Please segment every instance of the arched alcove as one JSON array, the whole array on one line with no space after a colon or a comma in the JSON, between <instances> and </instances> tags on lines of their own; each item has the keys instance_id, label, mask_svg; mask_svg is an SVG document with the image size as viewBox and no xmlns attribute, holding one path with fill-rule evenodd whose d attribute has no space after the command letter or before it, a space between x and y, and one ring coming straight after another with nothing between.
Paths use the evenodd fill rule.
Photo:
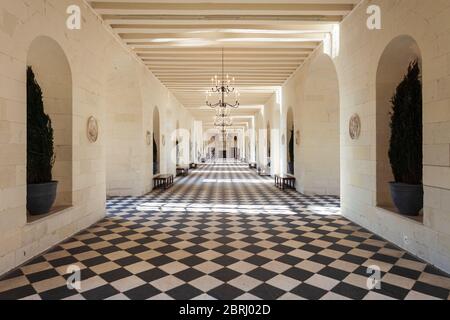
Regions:
<instances>
[{"instance_id":1,"label":"arched alcove","mask_svg":"<svg viewBox=\"0 0 450 320\"><path fill-rule=\"evenodd\" d=\"M180 133L180 125L178 120L177 119L176 126L176 130L175 134L176 140L175 142L176 146L176 166L178 166L180 165L181 155L181 148Z\"/></svg>"},{"instance_id":2,"label":"arched alcove","mask_svg":"<svg viewBox=\"0 0 450 320\"><path fill-rule=\"evenodd\" d=\"M266 159L266 165L270 170L271 164L271 129L270 122L267 122L266 130Z\"/></svg>"},{"instance_id":3,"label":"arched alcove","mask_svg":"<svg viewBox=\"0 0 450 320\"><path fill-rule=\"evenodd\" d=\"M234 139L233 148L234 148L233 153L233 157L235 160L239 159L239 158L243 151L242 148L242 139L241 132L240 130L236 130L235 135L233 138Z\"/></svg>"},{"instance_id":4,"label":"arched alcove","mask_svg":"<svg viewBox=\"0 0 450 320\"><path fill-rule=\"evenodd\" d=\"M340 195L340 157L339 108L340 104L339 97L339 86L337 73L332 59L327 54L319 54L312 61L309 67L300 107L302 119L300 128L297 128L294 134L298 156L295 160L296 164L296 175L299 179L301 191L309 194Z\"/></svg>"},{"instance_id":5,"label":"arched alcove","mask_svg":"<svg viewBox=\"0 0 450 320\"><path fill-rule=\"evenodd\" d=\"M250 137L248 136L248 132L247 130L244 136L245 142L244 141L245 148L245 152L244 161L247 162L251 162L250 155Z\"/></svg>"},{"instance_id":6,"label":"arched alcove","mask_svg":"<svg viewBox=\"0 0 450 320\"><path fill-rule=\"evenodd\" d=\"M295 138L294 131L295 133L294 120L293 111L291 107L288 110L287 114L286 123L286 128L285 139L286 147L287 171L290 175L295 173Z\"/></svg>"},{"instance_id":7,"label":"arched alcove","mask_svg":"<svg viewBox=\"0 0 450 320\"><path fill-rule=\"evenodd\" d=\"M157 108L156 105L153 111L153 174L155 175L160 173L160 155L161 151L160 144L160 119L158 106Z\"/></svg>"},{"instance_id":8,"label":"arched alcove","mask_svg":"<svg viewBox=\"0 0 450 320\"><path fill-rule=\"evenodd\" d=\"M194 162L194 146L193 142L192 127L189 131L189 162L192 163Z\"/></svg>"},{"instance_id":9,"label":"arched alcove","mask_svg":"<svg viewBox=\"0 0 450 320\"><path fill-rule=\"evenodd\" d=\"M44 108L44 112L49 115L52 123L54 138L54 144L55 162L52 172L53 180L58 181L57 194L55 203L52 212L72 205L73 197L73 173L72 169L73 165L73 112L72 89L72 72L66 54L57 42L49 37L44 36L40 36L33 41L30 46L27 57L27 65L32 68L37 82L42 90Z\"/></svg>"},{"instance_id":10,"label":"arched alcove","mask_svg":"<svg viewBox=\"0 0 450 320\"><path fill-rule=\"evenodd\" d=\"M417 59L422 71L422 61L420 48L415 40L411 37L407 35L403 35L394 39L387 45L382 54L379 61L376 78L376 190L376 198L377 206L382 207L391 211L396 211L390 192L389 183L394 180L388 154L391 134L390 121L390 114L392 110L392 105L391 100L398 86L407 72L409 65Z\"/></svg>"}]
</instances>

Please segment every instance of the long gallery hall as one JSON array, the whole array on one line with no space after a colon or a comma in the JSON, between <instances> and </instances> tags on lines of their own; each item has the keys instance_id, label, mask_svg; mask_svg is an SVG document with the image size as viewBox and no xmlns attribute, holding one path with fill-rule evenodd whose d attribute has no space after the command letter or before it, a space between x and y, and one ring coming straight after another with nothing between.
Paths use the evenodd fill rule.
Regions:
<instances>
[{"instance_id":1,"label":"long gallery hall","mask_svg":"<svg viewBox=\"0 0 450 320\"><path fill-rule=\"evenodd\" d=\"M0 4L0 300L246 300L450 300L450 0L229 0L2 0Z\"/></svg>"}]
</instances>

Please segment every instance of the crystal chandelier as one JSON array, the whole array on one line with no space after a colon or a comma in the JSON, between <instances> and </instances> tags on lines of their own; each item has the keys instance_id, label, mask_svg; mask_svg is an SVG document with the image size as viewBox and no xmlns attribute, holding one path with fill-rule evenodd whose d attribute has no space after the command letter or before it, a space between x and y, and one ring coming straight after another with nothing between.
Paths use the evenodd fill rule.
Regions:
<instances>
[{"instance_id":1,"label":"crystal chandelier","mask_svg":"<svg viewBox=\"0 0 450 320\"><path fill-rule=\"evenodd\" d=\"M212 88L206 92L206 105L214 109L218 108L225 109L232 108L236 109L240 105L238 100L240 93L233 87L235 83L235 78L230 78L229 74L225 75L224 60L224 50L222 47L222 64L221 79L216 74L211 80ZM214 94L219 94L219 101L215 103L211 103L210 99ZM228 103L224 100L233 94L236 101L232 104Z\"/></svg>"},{"instance_id":2,"label":"crystal chandelier","mask_svg":"<svg viewBox=\"0 0 450 320\"><path fill-rule=\"evenodd\" d=\"M214 122L214 126L219 129L223 129L221 130L224 131L226 127L231 127L233 124L232 120L230 116L230 111L228 108L224 109L220 108L222 109L218 109L216 114Z\"/></svg>"},{"instance_id":3,"label":"crystal chandelier","mask_svg":"<svg viewBox=\"0 0 450 320\"><path fill-rule=\"evenodd\" d=\"M225 118L219 118L218 122L214 124L217 126L215 127L219 129L219 133L221 133L222 134L223 148L225 151L227 143L227 138L228 132L226 128L229 127L231 127L233 125L233 121L229 118L223 117Z\"/></svg>"},{"instance_id":4,"label":"crystal chandelier","mask_svg":"<svg viewBox=\"0 0 450 320\"><path fill-rule=\"evenodd\" d=\"M224 143L225 143L227 134L227 129L225 128L231 127L233 124L232 120L230 116L230 112L229 108L221 108L217 110L217 113L214 121L214 125L220 132L222 134Z\"/></svg>"},{"instance_id":5,"label":"crystal chandelier","mask_svg":"<svg viewBox=\"0 0 450 320\"><path fill-rule=\"evenodd\" d=\"M214 122L214 126L218 128L231 127L233 123L232 124L232 119L228 117L216 117Z\"/></svg>"}]
</instances>

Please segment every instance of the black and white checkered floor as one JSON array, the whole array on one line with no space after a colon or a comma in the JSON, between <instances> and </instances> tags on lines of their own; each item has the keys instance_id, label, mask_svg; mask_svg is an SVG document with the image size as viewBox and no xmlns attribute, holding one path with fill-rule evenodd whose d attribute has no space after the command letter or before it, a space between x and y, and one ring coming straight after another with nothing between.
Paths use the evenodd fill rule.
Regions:
<instances>
[{"instance_id":1,"label":"black and white checkered floor","mask_svg":"<svg viewBox=\"0 0 450 320\"><path fill-rule=\"evenodd\" d=\"M450 278L432 267L340 216L339 201L334 197L307 197L292 191L280 191L274 187L272 179L259 177L242 164L216 164L206 166L177 181L175 186L167 191L156 191L144 197L119 197L109 199L107 205L108 215L104 220L61 244L0 280L0 299L248 299L449 299ZM66 285L67 269L72 264L81 268L81 290L69 290ZM368 290L367 266L378 265L381 269L381 289Z\"/></svg>"}]
</instances>

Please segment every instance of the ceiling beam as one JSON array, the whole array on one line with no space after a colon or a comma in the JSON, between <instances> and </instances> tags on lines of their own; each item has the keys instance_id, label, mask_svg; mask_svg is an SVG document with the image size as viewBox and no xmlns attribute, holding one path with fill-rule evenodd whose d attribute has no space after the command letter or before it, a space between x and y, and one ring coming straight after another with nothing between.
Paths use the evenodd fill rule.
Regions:
<instances>
[{"instance_id":1,"label":"ceiling beam","mask_svg":"<svg viewBox=\"0 0 450 320\"><path fill-rule=\"evenodd\" d=\"M238 60L251 58L252 59L266 60L277 59L289 59L308 58L308 52L297 52L274 54L267 54L263 52L259 52L259 54L246 53L238 54L233 53L233 54L226 52L226 61ZM163 54L155 52L150 52L146 53L140 53L137 55L143 59L188 59L198 60L207 59L212 59L221 60L220 53L195 54L197 53L171 53Z\"/></svg>"},{"instance_id":2,"label":"ceiling beam","mask_svg":"<svg viewBox=\"0 0 450 320\"><path fill-rule=\"evenodd\" d=\"M267 65L266 63L262 63L259 65L243 65L235 66L228 64L226 66L226 72L230 74L242 73L251 72L258 74L266 71L270 73L277 72L282 72L282 73L295 71L296 67L287 66L279 65L275 66L271 65ZM209 65L205 66L199 65L184 65L183 72L200 72L207 73L213 75L220 72L221 70L220 64L214 64L213 66ZM146 65L152 65L152 71L156 73L161 72L173 72L179 70L179 65L164 65L156 66L155 63L149 63L149 61Z\"/></svg>"},{"instance_id":3,"label":"ceiling beam","mask_svg":"<svg viewBox=\"0 0 450 320\"><path fill-rule=\"evenodd\" d=\"M221 62L217 60L207 60L203 61L197 60L158 60L142 59L146 64L150 66L166 66L164 65L173 66L181 65L187 67L201 65L199 66L217 67L221 68ZM225 68L228 69L229 67L250 66L277 66L281 65L294 67L294 68L304 61L304 59L290 60L278 60L264 61L246 60L242 59L242 60L227 61L225 64Z\"/></svg>"},{"instance_id":4,"label":"ceiling beam","mask_svg":"<svg viewBox=\"0 0 450 320\"><path fill-rule=\"evenodd\" d=\"M353 4L327 3L182 3L172 3L162 2L158 3L144 2L107 2L91 1L91 5L95 10L101 14L113 14L117 12L128 15L139 14L165 14L169 13L173 14L186 15L197 14L200 12L203 14L218 14L233 15L237 14L244 15L261 15L269 13L271 15L291 15L295 14L310 15L345 15L354 9Z\"/></svg>"},{"instance_id":5,"label":"ceiling beam","mask_svg":"<svg viewBox=\"0 0 450 320\"><path fill-rule=\"evenodd\" d=\"M271 33L275 34L284 33L295 33L300 34L306 32L331 32L333 28L333 24L306 24L278 25L270 24L266 25L262 24L241 24L237 23L229 24L215 23L207 24L168 24L148 23L143 23L135 20L134 23L112 23L111 26L117 33L133 32L134 33L164 33L183 32L198 33L214 31L219 32L231 32L235 33L244 31L253 33L258 32Z\"/></svg>"},{"instance_id":6,"label":"ceiling beam","mask_svg":"<svg viewBox=\"0 0 450 320\"><path fill-rule=\"evenodd\" d=\"M238 110L234 110L233 115L254 117L286 80L295 72L334 29L353 9L360 0L86 0L103 20L152 72L196 118L212 121L214 114L205 104L205 92L211 85L211 76L222 73L221 52L225 48L225 72L236 78L236 86L241 94L240 100L241 106Z\"/></svg>"},{"instance_id":7,"label":"ceiling beam","mask_svg":"<svg viewBox=\"0 0 450 320\"><path fill-rule=\"evenodd\" d=\"M281 26L284 22L288 24L299 23L317 23L332 24L339 23L343 20L343 15L244 15L240 14L236 15L176 15L158 15L144 14L137 12L136 15L124 14L101 14L104 21L111 23L129 23L132 21L147 22L151 21L161 23L171 24L183 22L183 23L192 24L201 23L201 21L226 23L253 24L257 23L266 24L274 23Z\"/></svg>"},{"instance_id":8,"label":"ceiling beam","mask_svg":"<svg viewBox=\"0 0 450 320\"><path fill-rule=\"evenodd\" d=\"M144 48L153 49L169 49L173 48L196 47L228 48L238 46L244 49L251 48L267 49L275 47L294 50L297 49L315 49L322 41L308 41L290 42L268 41L250 41L243 39L235 39L238 41L220 42L204 39L196 39L180 43L175 42L171 43L162 43L139 41L123 41L134 50L140 50Z\"/></svg>"},{"instance_id":9,"label":"ceiling beam","mask_svg":"<svg viewBox=\"0 0 450 320\"><path fill-rule=\"evenodd\" d=\"M299 41L307 42L308 41L322 41L326 33L322 32L295 34L271 34L262 32L260 33L239 33L217 32L211 32L198 35L203 39L209 39L217 41L224 41L236 39L241 39L245 40L250 39L265 39L269 42L287 40L294 42ZM157 43L161 43L186 39L188 40L196 37L196 34L188 33L117 33L123 40L132 40L136 41L140 40L145 41L157 41Z\"/></svg>"},{"instance_id":10,"label":"ceiling beam","mask_svg":"<svg viewBox=\"0 0 450 320\"><path fill-rule=\"evenodd\" d=\"M315 48L290 48L268 47L270 46L264 47L249 48L237 47L227 47L224 53L229 54L272 54L289 54L298 52L299 53L311 53ZM137 53L141 53L178 54L188 54L192 53L197 54L221 54L222 47L180 47L176 48L145 48L133 50Z\"/></svg>"}]
</instances>

